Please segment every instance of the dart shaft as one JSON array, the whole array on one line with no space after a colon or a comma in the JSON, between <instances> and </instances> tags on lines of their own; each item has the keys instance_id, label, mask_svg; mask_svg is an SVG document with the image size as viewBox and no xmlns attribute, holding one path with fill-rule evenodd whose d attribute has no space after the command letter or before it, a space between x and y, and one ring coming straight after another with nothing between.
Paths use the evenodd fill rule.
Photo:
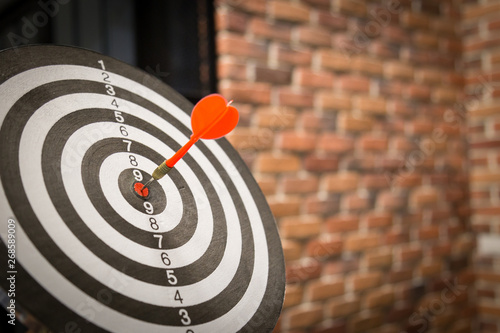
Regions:
<instances>
[{"instance_id":1,"label":"dart shaft","mask_svg":"<svg viewBox=\"0 0 500 333\"><path fill-rule=\"evenodd\" d=\"M165 165L170 168L173 168L176 163L181 159L194 144L198 141L199 137L195 137L194 134L187 143L182 147L169 159L165 162Z\"/></svg>"}]
</instances>

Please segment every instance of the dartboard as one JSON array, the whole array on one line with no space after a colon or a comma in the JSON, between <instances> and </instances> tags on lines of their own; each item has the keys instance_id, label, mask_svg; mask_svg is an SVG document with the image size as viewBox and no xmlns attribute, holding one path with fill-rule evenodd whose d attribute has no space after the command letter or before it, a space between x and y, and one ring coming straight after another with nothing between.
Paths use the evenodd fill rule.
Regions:
<instances>
[{"instance_id":1,"label":"dartboard","mask_svg":"<svg viewBox=\"0 0 500 333\"><path fill-rule=\"evenodd\" d=\"M43 45L23 47L0 52L0 119L1 179L0 194L2 261L9 262L0 285L18 311L22 308L55 332L177 332L188 333L211 332L263 332L272 330L277 321L284 297L285 273L282 249L274 218L259 187L239 155L225 139L199 141L167 176L151 184L148 197L141 197L133 190L133 184L147 181L156 166L175 153L191 136L190 115L193 106L171 88L141 70L101 54L79 48Z\"/></svg>"}]
</instances>

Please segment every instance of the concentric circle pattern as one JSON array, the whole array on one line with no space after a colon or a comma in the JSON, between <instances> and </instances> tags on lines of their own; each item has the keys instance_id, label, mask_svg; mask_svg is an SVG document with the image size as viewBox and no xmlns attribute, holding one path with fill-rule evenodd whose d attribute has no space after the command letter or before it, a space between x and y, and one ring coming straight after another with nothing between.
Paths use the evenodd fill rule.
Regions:
<instances>
[{"instance_id":1,"label":"concentric circle pattern","mask_svg":"<svg viewBox=\"0 0 500 333\"><path fill-rule=\"evenodd\" d=\"M225 139L198 142L167 176L151 185L149 198L141 198L134 193L133 184L147 181L155 167L189 140L191 105L167 86L143 72L118 61L90 51L67 47L32 46L0 52L0 133L1 167L0 208L3 258L7 258L7 219L16 220L17 285L16 302L55 332L69 330L127 332L264 332L272 330L280 314L284 291L284 267L282 249L272 214L257 184L236 152ZM6 291L7 283L4 278L0 285Z\"/></svg>"}]
</instances>

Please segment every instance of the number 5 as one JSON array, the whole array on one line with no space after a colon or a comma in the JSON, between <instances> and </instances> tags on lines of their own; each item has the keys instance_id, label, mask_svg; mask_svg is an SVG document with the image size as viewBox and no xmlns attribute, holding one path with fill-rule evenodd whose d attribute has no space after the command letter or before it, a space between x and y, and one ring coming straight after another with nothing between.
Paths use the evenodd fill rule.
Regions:
<instances>
[{"instance_id":1,"label":"number 5","mask_svg":"<svg viewBox=\"0 0 500 333\"><path fill-rule=\"evenodd\" d=\"M168 270L168 269L166 270L167 278L168 282L172 285L176 285L178 281L175 275L174 274L174 270Z\"/></svg>"}]
</instances>

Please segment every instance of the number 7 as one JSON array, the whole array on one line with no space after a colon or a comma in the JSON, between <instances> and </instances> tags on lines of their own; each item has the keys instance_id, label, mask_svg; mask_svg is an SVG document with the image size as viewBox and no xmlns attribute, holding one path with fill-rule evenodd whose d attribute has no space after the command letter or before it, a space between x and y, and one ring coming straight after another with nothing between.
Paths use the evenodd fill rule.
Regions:
<instances>
[{"instance_id":1,"label":"number 7","mask_svg":"<svg viewBox=\"0 0 500 333\"><path fill-rule=\"evenodd\" d=\"M130 148L131 148L132 141L124 139L122 141L127 144L127 152L130 152Z\"/></svg>"},{"instance_id":2,"label":"number 7","mask_svg":"<svg viewBox=\"0 0 500 333\"><path fill-rule=\"evenodd\" d=\"M162 241L163 235L161 234L154 234L153 237L158 238L158 248L160 248L161 250L162 246Z\"/></svg>"}]
</instances>

